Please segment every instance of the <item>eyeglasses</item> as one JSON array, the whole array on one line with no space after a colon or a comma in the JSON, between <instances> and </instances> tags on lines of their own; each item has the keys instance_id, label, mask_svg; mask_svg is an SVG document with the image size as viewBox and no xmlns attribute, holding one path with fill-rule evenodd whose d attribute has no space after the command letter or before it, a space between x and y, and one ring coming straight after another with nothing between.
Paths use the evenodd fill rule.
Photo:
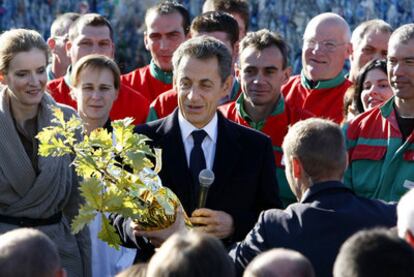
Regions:
<instances>
[{"instance_id":1,"label":"eyeglasses","mask_svg":"<svg viewBox=\"0 0 414 277\"><path fill-rule=\"evenodd\" d=\"M304 39L304 46L311 49L315 49L318 44L318 48L322 50L322 51L326 51L331 52L335 51L338 46L341 46L346 44L346 42L340 43L330 40L318 41L311 39Z\"/></svg>"}]
</instances>

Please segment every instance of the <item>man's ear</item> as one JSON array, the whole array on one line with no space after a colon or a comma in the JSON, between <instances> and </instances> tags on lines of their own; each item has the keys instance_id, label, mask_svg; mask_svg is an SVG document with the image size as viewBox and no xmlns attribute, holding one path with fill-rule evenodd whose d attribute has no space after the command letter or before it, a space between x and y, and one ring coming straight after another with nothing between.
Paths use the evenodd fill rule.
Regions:
<instances>
[{"instance_id":1,"label":"man's ear","mask_svg":"<svg viewBox=\"0 0 414 277\"><path fill-rule=\"evenodd\" d=\"M149 51L148 40L148 35L146 31L144 33L144 42L145 48L148 52Z\"/></svg>"},{"instance_id":2,"label":"man's ear","mask_svg":"<svg viewBox=\"0 0 414 277\"><path fill-rule=\"evenodd\" d=\"M67 273L65 269L64 268L60 268L56 273L55 276L58 277L66 277L67 275Z\"/></svg>"},{"instance_id":3,"label":"man's ear","mask_svg":"<svg viewBox=\"0 0 414 277\"><path fill-rule=\"evenodd\" d=\"M292 68L293 67L289 66L285 68L283 72L283 78L284 76L283 80L282 84L283 84L287 83L291 75L292 71Z\"/></svg>"},{"instance_id":4,"label":"man's ear","mask_svg":"<svg viewBox=\"0 0 414 277\"><path fill-rule=\"evenodd\" d=\"M70 50L72 46L72 42L69 40L65 43L65 48L66 54L70 59Z\"/></svg>"},{"instance_id":5,"label":"man's ear","mask_svg":"<svg viewBox=\"0 0 414 277\"><path fill-rule=\"evenodd\" d=\"M414 235L410 232L412 231L407 230L406 232L405 239L411 246L412 247L414 248Z\"/></svg>"},{"instance_id":6,"label":"man's ear","mask_svg":"<svg viewBox=\"0 0 414 277\"><path fill-rule=\"evenodd\" d=\"M220 96L224 97L230 93L233 83L233 76L231 75L229 75L224 82L222 88L223 88L222 95Z\"/></svg>"},{"instance_id":7,"label":"man's ear","mask_svg":"<svg viewBox=\"0 0 414 277\"><path fill-rule=\"evenodd\" d=\"M51 51L51 52L55 52L54 51L56 45L56 43L55 39L50 37L51 38L48 38L47 42L48 46Z\"/></svg>"},{"instance_id":8,"label":"man's ear","mask_svg":"<svg viewBox=\"0 0 414 277\"><path fill-rule=\"evenodd\" d=\"M299 179L301 178L303 174L303 170L302 165L299 159L294 157L292 157L292 173L294 178Z\"/></svg>"}]
</instances>

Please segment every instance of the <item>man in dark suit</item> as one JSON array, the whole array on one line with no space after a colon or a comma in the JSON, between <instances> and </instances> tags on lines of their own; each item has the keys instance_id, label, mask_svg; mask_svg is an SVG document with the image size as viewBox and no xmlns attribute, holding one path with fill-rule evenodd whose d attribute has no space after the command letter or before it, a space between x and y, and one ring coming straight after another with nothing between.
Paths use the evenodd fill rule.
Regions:
<instances>
[{"instance_id":1,"label":"man in dark suit","mask_svg":"<svg viewBox=\"0 0 414 277\"><path fill-rule=\"evenodd\" d=\"M168 117L137 127L136 131L146 135L152 139L151 145L162 149L162 169L159 175L164 185L170 188L176 193L195 228L224 240L227 243L242 239L253 226L261 210L281 206L275 174L275 168L270 139L259 132L236 124L224 118L217 110L218 101L226 95L232 84L231 68L232 58L227 48L222 42L210 37L202 36L190 40L182 44L175 52L173 57L174 77L173 84L178 93L178 109ZM157 246L151 232L143 232L137 225L117 217L114 223L124 242L138 246L136 235L145 236ZM198 193L198 174L202 168L212 169L215 174L215 179L209 190L205 208L196 209Z\"/></svg>"},{"instance_id":2,"label":"man in dark suit","mask_svg":"<svg viewBox=\"0 0 414 277\"><path fill-rule=\"evenodd\" d=\"M385 203L356 196L349 188L345 187L341 181L347 164L347 157L343 135L338 125L327 120L314 118L299 122L289 129L282 146L285 157L286 175L290 186L299 202L289 206L284 210L270 210L262 213L258 221L247 237L234 248L230 254L235 262L237 271L240 275L249 262L259 254L272 248L280 247L296 250L308 258L314 266L316 276L332 276L332 268L337 254L341 245L346 239L359 230L376 226L393 227L396 222L396 216L395 205L389 205Z\"/></svg>"}]
</instances>

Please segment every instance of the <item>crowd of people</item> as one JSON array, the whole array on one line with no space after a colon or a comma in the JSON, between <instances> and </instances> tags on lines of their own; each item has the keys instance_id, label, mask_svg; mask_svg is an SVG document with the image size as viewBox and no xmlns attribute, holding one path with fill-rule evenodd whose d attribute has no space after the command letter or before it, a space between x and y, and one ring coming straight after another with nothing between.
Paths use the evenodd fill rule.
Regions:
<instances>
[{"instance_id":1,"label":"crowd of people","mask_svg":"<svg viewBox=\"0 0 414 277\"><path fill-rule=\"evenodd\" d=\"M104 13L89 13L88 9L102 7L104 2L82 1L78 11L61 14L50 24L49 38L44 40L38 30L10 28L0 35L0 178L0 276L331 276L340 277L363 276L414 276L414 80L414 24L396 24L376 18L374 14L356 26L343 12L321 12L310 18L294 16L304 25L301 34L273 31L283 28L274 1L254 1L268 6L263 16L273 22L265 28L249 32L251 26L259 26L256 11L244 0L206 0L199 8L203 10L191 20L195 10L177 2L167 1L149 5L141 19L144 26L142 40L151 57L149 63L123 74L115 58L120 47L116 38L118 31ZM70 224L84 201L79 191L79 181L70 156L43 157L38 154L39 144L35 135L45 127L53 125L53 107L61 108L65 117L78 116L83 124L84 136L101 127L112 132L111 121L131 117L136 126L134 132L150 137L149 146L162 149L162 168L159 174L162 183L173 191L181 201L174 223L165 229L147 230L131 219L118 214L106 214L123 245L118 251L98 240L102 217L98 217L74 236L70 230ZM215 175L204 203L199 200L202 193L199 177L203 168L213 171ZM292 36L301 41L300 71L295 72L292 61ZM409 4L401 2L392 5L401 8ZM127 0L116 3L125 9ZM186 214L193 227L185 224ZM326 1L317 1L319 5L327 5ZM376 1L363 1L368 6Z\"/></svg>"}]
</instances>

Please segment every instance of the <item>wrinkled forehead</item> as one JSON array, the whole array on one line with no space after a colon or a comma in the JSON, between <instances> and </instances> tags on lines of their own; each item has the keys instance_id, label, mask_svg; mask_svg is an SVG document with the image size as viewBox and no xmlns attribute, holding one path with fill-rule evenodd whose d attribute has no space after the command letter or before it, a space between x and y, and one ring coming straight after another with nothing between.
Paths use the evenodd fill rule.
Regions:
<instances>
[{"instance_id":1,"label":"wrinkled forehead","mask_svg":"<svg viewBox=\"0 0 414 277\"><path fill-rule=\"evenodd\" d=\"M388 56L392 55L393 56L397 56L402 55L407 56L414 57L414 38L408 40L404 40L404 39L398 36L392 36L389 41L388 46Z\"/></svg>"},{"instance_id":2,"label":"wrinkled forehead","mask_svg":"<svg viewBox=\"0 0 414 277\"><path fill-rule=\"evenodd\" d=\"M342 40L348 41L347 36L348 31L346 26L342 23L335 19L327 19L319 21L311 21L307 26L305 30L303 38L306 39L310 39L327 40L344 41Z\"/></svg>"}]
</instances>

